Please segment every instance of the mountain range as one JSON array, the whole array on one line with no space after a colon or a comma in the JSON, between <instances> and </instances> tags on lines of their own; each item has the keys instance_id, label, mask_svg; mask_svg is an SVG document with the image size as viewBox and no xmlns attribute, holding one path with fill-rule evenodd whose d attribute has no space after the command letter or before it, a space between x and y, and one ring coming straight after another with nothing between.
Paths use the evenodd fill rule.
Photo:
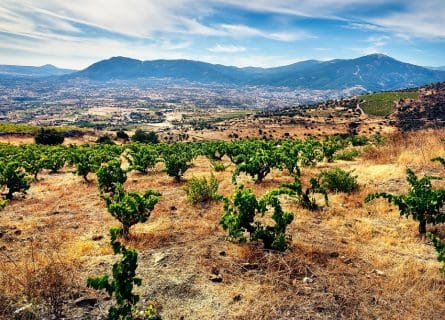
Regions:
<instances>
[{"instance_id":1,"label":"mountain range","mask_svg":"<svg viewBox=\"0 0 445 320\"><path fill-rule=\"evenodd\" d=\"M78 78L96 81L133 80L148 78L188 81L204 84L262 86L297 88L319 90L338 90L357 87L370 91L381 91L420 86L428 83L445 81L445 71L423 67L399 61L382 54L373 54L353 59L338 59L327 61L308 60L281 67L267 68L249 67L241 68L190 60L160 60L144 61L123 57L115 57L95 63L83 70L79 71L60 69L50 65L38 67L0 66L0 77L18 75L31 77L56 76L60 77L60 81Z\"/></svg>"}]
</instances>

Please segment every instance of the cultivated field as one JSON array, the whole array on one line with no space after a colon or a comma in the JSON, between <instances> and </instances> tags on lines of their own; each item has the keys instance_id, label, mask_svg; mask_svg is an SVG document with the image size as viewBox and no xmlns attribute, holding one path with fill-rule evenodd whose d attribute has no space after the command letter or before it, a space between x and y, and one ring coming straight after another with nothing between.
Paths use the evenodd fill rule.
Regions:
<instances>
[{"instance_id":1,"label":"cultivated field","mask_svg":"<svg viewBox=\"0 0 445 320\"><path fill-rule=\"evenodd\" d=\"M226 240L227 233L219 223L224 211L220 201L191 204L183 187L193 177L210 176L211 171L220 182L218 193L229 198L235 194L231 176L236 166L225 156L222 161L228 167L225 171L213 172L210 160L203 156L197 157L180 182L176 182L163 171L164 165L160 163L146 174L130 171L125 188L132 191L157 190L162 194L147 222L133 225L129 239L123 243L139 252L137 274L142 280L142 286L134 289L140 296L139 309L152 305L163 319L445 319L445 277L440 272L435 250L428 239L419 237L416 222L400 216L397 208L380 199L364 204L364 199L368 193L384 191L399 194L407 191L406 168L412 168L416 174L445 176L445 168L429 159L445 155L445 129L388 135L385 143L347 148L359 151L362 155L351 161L318 162L315 166L302 167L301 181L305 184L322 170L333 168L352 169L360 188L352 193L329 192L329 207L317 196L320 209L315 211L304 209L292 197L280 196L282 207L295 215L286 231L292 238L285 252L265 250L261 242L240 243ZM109 228L120 225L108 212L99 194L95 174L89 174L90 184L72 173L74 167L66 166L57 173L41 172L38 182L33 182L25 198L15 197L0 214L0 311L5 319L35 316L43 319L55 297L61 297L64 317L68 319L104 319L112 301L104 294L86 287L86 278L111 272L111 266L118 259L109 245ZM274 169L262 182L256 183L243 173L237 179L260 196L294 178L285 170ZM427 227L443 236L445 231L442 225ZM434 181L434 187L445 187L444 181ZM124 169L129 165L122 157ZM14 316L13 312L21 307L21 311Z\"/></svg>"}]
</instances>

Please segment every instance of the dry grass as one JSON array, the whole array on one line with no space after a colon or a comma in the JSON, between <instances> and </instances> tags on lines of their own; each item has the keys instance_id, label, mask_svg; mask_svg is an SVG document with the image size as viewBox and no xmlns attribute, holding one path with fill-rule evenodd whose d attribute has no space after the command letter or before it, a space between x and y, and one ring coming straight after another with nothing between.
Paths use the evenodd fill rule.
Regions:
<instances>
[{"instance_id":1,"label":"dry grass","mask_svg":"<svg viewBox=\"0 0 445 320\"><path fill-rule=\"evenodd\" d=\"M283 198L284 209L295 213L295 221L288 227L293 239L290 250L284 254L264 251L258 243L242 245L225 241L225 234L218 223L222 213L222 203L214 202L193 206L189 204L182 183L176 183L159 168L148 175L131 173L126 184L128 190L156 189L163 195L147 223L133 226L128 245L137 248L140 254L138 273L143 279L143 286L138 289L143 304L153 302L159 306L163 319L303 319L445 319L445 278L438 272L439 265L433 248L426 240L418 238L414 221L400 217L396 209L380 200L364 205L363 200L367 194L378 190L398 193L406 190L405 175L406 165L427 174L443 175L443 168L428 161L432 157L445 154L445 144L439 140L445 135L444 130L418 132L391 138L388 144L375 149L356 161L325 164L303 170L305 181L323 168L335 166L354 171L361 189L351 195L336 194L330 195L330 205L317 212L304 211L291 199ZM24 266L28 256L22 247L32 239L44 250L55 252L67 264L76 266L77 285L82 288L87 277L110 272L110 267L115 259L108 245L108 229L118 224L107 213L98 195L96 184L86 184L66 170L59 174L42 174L42 180L32 186L26 199L13 201L2 213L1 227L8 231L0 240L3 251L19 266ZM286 172L274 171L260 184L255 184L245 175L240 179L258 195L283 182L292 180ZM0 293L3 303L17 307L18 296L23 295L21 288L3 284ZM221 182L219 192L229 197L234 190L230 181L234 166L214 174ZM209 175L210 163L200 156L185 176L185 181L193 176ZM74 314L103 315L108 303L101 301L102 309L84 310L65 304L65 311ZM4 260L1 275L15 273L16 268ZM214 272L223 276L223 283L213 283L208 278ZM53 238L61 238L61 245L53 250L51 244ZM92 241L94 235L103 235L103 240Z\"/></svg>"}]
</instances>

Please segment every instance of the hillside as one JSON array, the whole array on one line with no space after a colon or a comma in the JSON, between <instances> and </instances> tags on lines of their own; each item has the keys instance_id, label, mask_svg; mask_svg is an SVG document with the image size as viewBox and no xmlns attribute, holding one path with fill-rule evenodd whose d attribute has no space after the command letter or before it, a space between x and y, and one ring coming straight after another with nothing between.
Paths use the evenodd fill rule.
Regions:
<instances>
[{"instance_id":1,"label":"hillside","mask_svg":"<svg viewBox=\"0 0 445 320\"><path fill-rule=\"evenodd\" d=\"M144 61L121 57L116 57L98 62L70 76L103 81L121 79L137 79L151 77L180 79L207 84L240 85L253 85L328 90L333 89L337 90L355 87L363 88L369 91L390 90L417 86L445 80L445 72L433 70L401 62L387 56L379 54L375 54L348 60L333 60L324 62L313 60L305 61L286 66L274 68L238 68L187 60L166 60Z\"/></svg>"},{"instance_id":2,"label":"hillside","mask_svg":"<svg viewBox=\"0 0 445 320\"><path fill-rule=\"evenodd\" d=\"M65 69L61 69L49 64L47 65L37 67L33 66L27 66L5 65L0 65L0 78L23 78L21 77L28 78L37 78L53 76L58 76L72 73L77 70Z\"/></svg>"}]
</instances>

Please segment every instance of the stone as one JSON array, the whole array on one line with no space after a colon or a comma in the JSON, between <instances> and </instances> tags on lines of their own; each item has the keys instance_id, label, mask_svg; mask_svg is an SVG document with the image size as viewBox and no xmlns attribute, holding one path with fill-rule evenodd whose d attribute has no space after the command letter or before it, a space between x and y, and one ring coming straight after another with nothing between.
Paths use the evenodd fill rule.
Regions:
<instances>
[{"instance_id":1,"label":"stone","mask_svg":"<svg viewBox=\"0 0 445 320\"><path fill-rule=\"evenodd\" d=\"M80 297L74 301L74 304L79 307L93 307L97 304L98 300L96 298L92 297Z\"/></svg>"},{"instance_id":2,"label":"stone","mask_svg":"<svg viewBox=\"0 0 445 320\"><path fill-rule=\"evenodd\" d=\"M103 239L104 238L103 235L93 235L92 240L95 241L99 241Z\"/></svg>"},{"instance_id":3,"label":"stone","mask_svg":"<svg viewBox=\"0 0 445 320\"><path fill-rule=\"evenodd\" d=\"M210 281L217 283L221 283L223 281L223 277L219 274L218 275L212 274L209 278Z\"/></svg>"},{"instance_id":4,"label":"stone","mask_svg":"<svg viewBox=\"0 0 445 320\"><path fill-rule=\"evenodd\" d=\"M302 282L306 284L311 283L314 281L313 279L308 277L304 277L302 280Z\"/></svg>"}]
</instances>

